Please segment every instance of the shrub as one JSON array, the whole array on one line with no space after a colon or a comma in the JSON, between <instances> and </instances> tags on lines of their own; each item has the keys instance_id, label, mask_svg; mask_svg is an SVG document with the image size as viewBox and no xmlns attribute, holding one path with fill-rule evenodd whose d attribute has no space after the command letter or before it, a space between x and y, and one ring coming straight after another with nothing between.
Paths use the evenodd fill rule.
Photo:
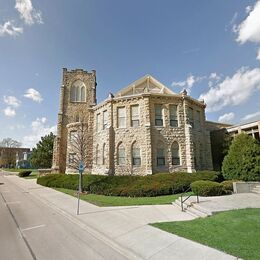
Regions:
<instances>
[{"instance_id":1,"label":"shrub","mask_svg":"<svg viewBox=\"0 0 260 260\"><path fill-rule=\"evenodd\" d=\"M227 180L225 181L224 181L221 183L223 187L223 190L227 192L228 193L232 193L233 191L233 182L236 180Z\"/></svg>"},{"instance_id":2,"label":"shrub","mask_svg":"<svg viewBox=\"0 0 260 260\"><path fill-rule=\"evenodd\" d=\"M21 177L25 177L29 176L32 172L33 171L22 171L18 173L18 176Z\"/></svg>"},{"instance_id":3,"label":"shrub","mask_svg":"<svg viewBox=\"0 0 260 260\"><path fill-rule=\"evenodd\" d=\"M192 191L200 196L217 196L222 195L224 194L223 189L223 185L219 183L210 181L196 181L191 184Z\"/></svg>"},{"instance_id":4,"label":"shrub","mask_svg":"<svg viewBox=\"0 0 260 260\"><path fill-rule=\"evenodd\" d=\"M44 186L48 187L59 188L65 188L75 190L79 189L78 188L78 186L79 176L75 174L68 174L70 175L64 174L48 174L48 175L37 178L37 183ZM105 176L95 175L83 175L83 181L82 185L83 189L84 190L88 191L91 184L103 178L105 178Z\"/></svg>"},{"instance_id":5,"label":"shrub","mask_svg":"<svg viewBox=\"0 0 260 260\"><path fill-rule=\"evenodd\" d=\"M218 177L216 172L200 172L196 173L161 173L145 176L112 176L90 175L83 175L83 190L88 191L94 194L117 196L126 196L135 197L167 195L183 192L189 187L191 183L197 180L216 180ZM37 183L44 186L60 188L66 188L75 190L78 189L78 175L54 174L50 174L45 176L44 176L37 179Z\"/></svg>"},{"instance_id":6,"label":"shrub","mask_svg":"<svg viewBox=\"0 0 260 260\"><path fill-rule=\"evenodd\" d=\"M234 179L246 181L260 181L260 146L258 142L253 138L244 133L242 133L237 136L233 140L227 155L225 157L223 162L222 169L223 174L226 179Z\"/></svg>"}]
</instances>

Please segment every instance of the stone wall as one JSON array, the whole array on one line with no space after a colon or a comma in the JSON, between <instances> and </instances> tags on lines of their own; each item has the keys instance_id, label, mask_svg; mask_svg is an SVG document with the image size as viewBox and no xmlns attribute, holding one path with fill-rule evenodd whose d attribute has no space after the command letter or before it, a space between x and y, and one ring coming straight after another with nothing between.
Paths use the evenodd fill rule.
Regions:
<instances>
[{"instance_id":1,"label":"stone wall","mask_svg":"<svg viewBox=\"0 0 260 260\"><path fill-rule=\"evenodd\" d=\"M88 127L89 143L89 150L88 169L90 170L92 167L92 157L93 143L92 139L93 135L93 112L91 108L96 105L96 75L95 71L88 72L81 69L79 69L68 71L67 69L63 69L63 76L61 89L60 94L60 105L58 117L57 134L54 145L53 164L52 168L54 172L59 172L63 173L66 171L66 167L68 159L67 148L68 132L67 125L79 121L87 123ZM72 86L76 81L80 81L86 87L85 97L84 101L79 101L71 102L71 90Z\"/></svg>"},{"instance_id":2,"label":"stone wall","mask_svg":"<svg viewBox=\"0 0 260 260\"><path fill-rule=\"evenodd\" d=\"M75 152L70 139L70 132L78 131L81 124L86 125L86 142L87 156L85 160L86 171L95 174L138 175L145 175L160 172L168 172L185 171L192 172L197 170L212 169L209 132L206 128L205 119L205 104L188 96L186 92L179 94L172 93L168 88L167 92L160 82L155 86L144 83L129 90L129 95L122 95L112 96L96 106L96 78L95 71L89 72L78 70L68 71L64 68L60 99L60 108L58 116L58 130L54 145L53 172L72 172L76 170L69 166L69 155ZM86 99L79 102L71 102L71 91L76 81L86 86ZM155 105L161 105L163 113L163 126L155 126ZM180 165L172 165L172 145L177 142L179 146ZM170 126L170 105L177 105L178 126ZM139 126L132 126L131 119L131 107L136 105L139 107ZM157 166L157 150L158 146L163 146L165 158L165 166ZM124 107L126 114L125 119L127 124L123 127L118 127L118 109ZM140 149L141 165L133 165L132 146ZM118 164L118 148L121 143L125 149L125 163ZM103 127L103 119L104 111L107 111L107 124ZM130 94L134 91L140 91L146 89L143 93ZM193 122L190 117L191 110L193 115ZM99 118L99 127L96 119ZM156 93L148 90L156 91Z\"/></svg>"}]
</instances>

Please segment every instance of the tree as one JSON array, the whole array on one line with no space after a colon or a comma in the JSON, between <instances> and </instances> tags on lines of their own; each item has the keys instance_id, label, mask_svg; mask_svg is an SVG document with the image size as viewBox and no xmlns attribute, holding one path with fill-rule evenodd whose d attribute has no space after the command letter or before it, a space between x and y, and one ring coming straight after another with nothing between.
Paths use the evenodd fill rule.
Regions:
<instances>
[{"instance_id":1,"label":"tree","mask_svg":"<svg viewBox=\"0 0 260 260\"><path fill-rule=\"evenodd\" d=\"M84 165L85 164L87 157L87 127L86 123L78 123L80 124L77 130L73 136L71 138L70 151L74 153L75 155L73 159L69 161L69 168L76 169L74 170L79 170L79 165L81 161Z\"/></svg>"},{"instance_id":2,"label":"tree","mask_svg":"<svg viewBox=\"0 0 260 260\"><path fill-rule=\"evenodd\" d=\"M226 179L234 179L248 181L260 181L260 145L258 141L244 133L237 135L232 142L227 155L225 157L223 162L222 169L223 174Z\"/></svg>"},{"instance_id":3,"label":"tree","mask_svg":"<svg viewBox=\"0 0 260 260\"><path fill-rule=\"evenodd\" d=\"M33 148L32 153L30 160L31 163L33 167L38 168L50 168L52 165L53 147L54 139L55 137L53 133L50 133L50 134L40 138L42 139L36 144L36 148Z\"/></svg>"},{"instance_id":4,"label":"tree","mask_svg":"<svg viewBox=\"0 0 260 260\"><path fill-rule=\"evenodd\" d=\"M0 143L0 147L16 148L17 148L21 147L21 143L11 138L4 138Z\"/></svg>"}]
</instances>

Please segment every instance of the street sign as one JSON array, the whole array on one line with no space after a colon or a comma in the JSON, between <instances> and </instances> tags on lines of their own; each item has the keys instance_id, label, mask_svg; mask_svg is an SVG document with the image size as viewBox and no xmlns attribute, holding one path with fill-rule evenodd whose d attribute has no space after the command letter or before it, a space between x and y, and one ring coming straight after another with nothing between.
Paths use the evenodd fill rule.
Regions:
<instances>
[{"instance_id":1,"label":"street sign","mask_svg":"<svg viewBox=\"0 0 260 260\"><path fill-rule=\"evenodd\" d=\"M84 165L82 161L79 163L79 173L82 173L84 170Z\"/></svg>"}]
</instances>

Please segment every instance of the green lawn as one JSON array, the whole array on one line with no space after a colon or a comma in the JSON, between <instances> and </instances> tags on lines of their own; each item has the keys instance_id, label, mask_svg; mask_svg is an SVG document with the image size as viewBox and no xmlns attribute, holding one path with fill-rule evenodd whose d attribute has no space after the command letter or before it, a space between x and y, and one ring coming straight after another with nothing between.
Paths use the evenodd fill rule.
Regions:
<instances>
[{"instance_id":1,"label":"green lawn","mask_svg":"<svg viewBox=\"0 0 260 260\"><path fill-rule=\"evenodd\" d=\"M153 197L134 197L136 198L129 197L109 196L90 194L85 194L80 196L81 199L90 203L100 206L123 206L144 205L153 205L166 204L170 204L176 199L180 196L180 194L168 195ZM78 196L76 191L62 188L55 188L55 190L74 196Z\"/></svg>"},{"instance_id":2,"label":"green lawn","mask_svg":"<svg viewBox=\"0 0 260 260\"><path fill-rule=\"evenodd\" d=\"M14 172L29 171L37 171L37 169L25 169L11 168L3 168L4 171L10 172Z\"/></svg>"},{"instance_id":3,"label":"green lawn","mask_svg":"<svg viewBox=\"0 0 260 260\"><path fill-rule=\"evenodd\" d=\"M38 176L38 170L36 169L24 169L10 168L7 168L3 169L4 171L11 172L17 172L17 174L22 171L32 171L32 172L29 176L25 177L23 177L21 178L28 179L36 179Z\"/></svg>"},{"instance_id":4,"label":"green lawn","mask_svg":"<svg viewBox=\"0 0 260 260\"><path fill-rule=\"evenodd\" d=\"M22 178L27 179L37 179L38 175L38 170L33 170L31 174L30 175L26 177L22 177Z\"/></svg>"},{"instance_id":5,"label":"green lawn","mask_svg":"<svg viewBox=\"0 0 260 260\"><path fill-rule=\"evenodd\" d=\"M152 224L153 226L174 234L196 241L200 243L220 250L232 255L245 259L260 259L260 209L244 209L240 210L236 210L219 213L210 217L197 219L190 221L172 222L158 223Z\"/></svg>"}]
</instances>

